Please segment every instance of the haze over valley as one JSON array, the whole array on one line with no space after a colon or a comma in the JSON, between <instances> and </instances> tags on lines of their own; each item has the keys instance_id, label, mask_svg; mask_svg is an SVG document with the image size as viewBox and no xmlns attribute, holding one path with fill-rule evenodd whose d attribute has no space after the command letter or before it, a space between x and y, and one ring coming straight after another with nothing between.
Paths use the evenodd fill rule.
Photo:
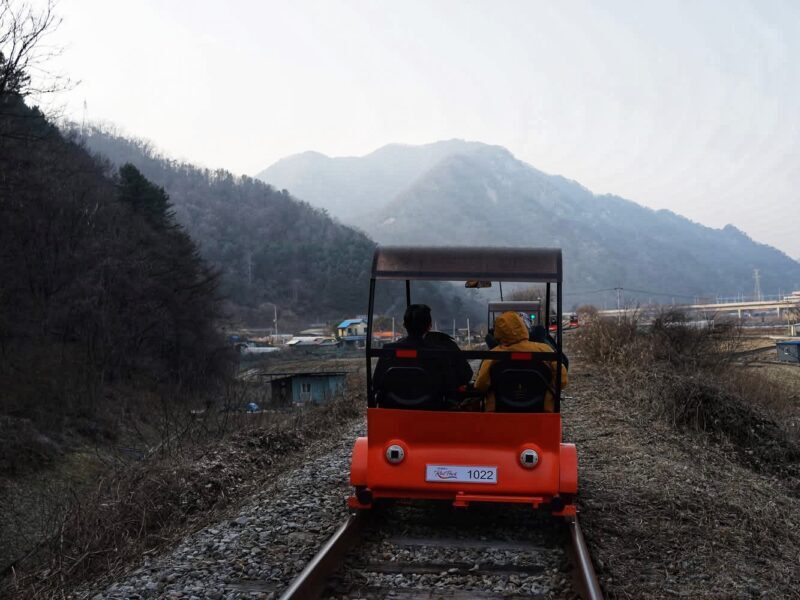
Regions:
<instances>
[{"instance_id":1,"label":"haze over valley","mask_svg":"<svg viewBox=\"0 0 800 600\"><path fill-rule=\"evenodd\" d=\"M700 297L752 295L754 270L759 268L763 289L773 294L800 287L800 264L779 250L751 239L747 234L730 225L720 229L709 228L666 210L655 211L614 195L596 195L578 183L564 177L546 174L519 160L503 147L459 140L448 140L420 146L390 144L362 157L331 158L311 151L281 159L258 174L259 178L329 212L343 222L359 227L379 243L437 245L453 244L558 246L564 249L566 278L576 301L602 302L605 296L583 293L601 289L621 287L631 290L630 297L640 302L678 303Z\"/></svg>"}]
</instances>

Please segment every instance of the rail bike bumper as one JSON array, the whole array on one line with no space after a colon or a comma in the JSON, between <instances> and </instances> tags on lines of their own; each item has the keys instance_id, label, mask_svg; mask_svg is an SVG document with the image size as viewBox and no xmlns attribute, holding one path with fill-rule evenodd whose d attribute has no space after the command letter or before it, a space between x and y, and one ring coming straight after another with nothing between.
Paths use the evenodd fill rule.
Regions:
<instances>
[{"instance_id":1,"label":"rail bike bumper","mask_svg":"<svg viewBox=\"0 0 800 600\"><path fill-rule=\"evenodd\" d=\"M351 462L351 482L357 492L347 500L351 508L370 508L374 500L381 498L447 500L462 508L476 502L528 504L534 508L545 508L560 516L575 515L574 497L577 492L577 453L574 445L561 443L561 414L444 412L369 408L368 413L368 436L356 439Z\"/></svg>"}]
</instances>

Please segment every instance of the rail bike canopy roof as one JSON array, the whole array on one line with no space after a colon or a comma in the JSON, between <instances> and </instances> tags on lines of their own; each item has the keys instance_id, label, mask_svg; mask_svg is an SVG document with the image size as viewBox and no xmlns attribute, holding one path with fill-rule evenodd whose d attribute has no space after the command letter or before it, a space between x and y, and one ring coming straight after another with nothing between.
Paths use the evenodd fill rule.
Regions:
<instances>
[{"instance_id":1,"label":"rail bike canopy roof","mask_svg":"<svg viewBox=\"0 0 800 600\"><path fill-rule=\"evenodd\" d=\"M562 249L552 248L479 247L467 246L462 247L378 246L375 251L371 276L376 279L402 279L455 281L466 280L544 282L562 283Z\"/></svg>"}]
</instances>

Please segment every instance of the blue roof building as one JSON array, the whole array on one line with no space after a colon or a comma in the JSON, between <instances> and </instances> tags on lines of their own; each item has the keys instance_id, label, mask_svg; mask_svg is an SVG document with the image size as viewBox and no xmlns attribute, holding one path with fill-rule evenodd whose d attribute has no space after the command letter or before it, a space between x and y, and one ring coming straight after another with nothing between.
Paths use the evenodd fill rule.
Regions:
<instances>
[{"instance_id":1,"label":"blue roof building","mask_svg":"<svg viewBox=\"0 0 800 600\"><path fill-rule=\"evenodd\" d=\"M367 328L367 319L362 317L344 320L337 326L337 336L343 341L346 346L362 346L365 344Z\"/></svg>"}]
</instances>

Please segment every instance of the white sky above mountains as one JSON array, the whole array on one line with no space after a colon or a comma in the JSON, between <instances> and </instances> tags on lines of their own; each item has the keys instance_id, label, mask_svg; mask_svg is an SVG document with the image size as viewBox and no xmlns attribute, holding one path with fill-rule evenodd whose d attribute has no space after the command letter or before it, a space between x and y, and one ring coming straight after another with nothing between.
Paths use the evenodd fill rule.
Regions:
<instances>
[{"instance_id":1,"label":"white sky above mountains","mask_svg":"<svg viewBox=\"0 0 800 600\"><path fill-rule=\"evenodd\" d=\"M127 133L152 140L165 154L207 166L254 174L283 156L311 149L331 155L362 155L390 142L418 144L454 137L501 145L538 169L575 179L596 193L613 193L654 208L667 208L709 226L735 225L759 241L772 244L796 258L800 257L800 3L793 0L650 2L627 1L587 2L428 0L381 1L61 0L56 7L64 22L49 41L67 46L53 69L82 83L55 99L69 118L111 121Z\"/></svg>"}]
</instances>

